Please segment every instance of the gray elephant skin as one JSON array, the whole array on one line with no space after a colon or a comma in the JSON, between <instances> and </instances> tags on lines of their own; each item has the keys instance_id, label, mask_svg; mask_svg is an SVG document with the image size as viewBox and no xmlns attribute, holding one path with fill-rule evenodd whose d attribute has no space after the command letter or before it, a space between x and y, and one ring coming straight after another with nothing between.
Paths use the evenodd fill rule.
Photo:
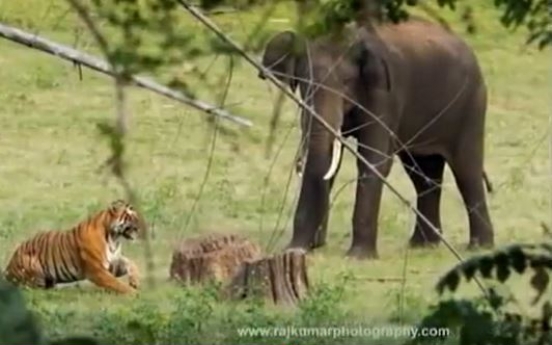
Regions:
<instances>
[{"instance_id":1,"label":"gray elephant skin","mask_svg":"<svg viewBox=\"0 0 552 345\"><path fill-rule=\"evenodd\" d=\"M391 170L394 154L398 156L413 184L417 195L416 208L441 232L440 199L445 161L452 171L469 217L469 247L492 247L494 243L493 228L489 214L484 187L484 133L487 98L486 85L474 52L459 36L441 26L419 18L413 18L401 23L349 28L341 34L329 35L309 40L292 31L283 31L272 37L266 44L262 64L294 91L299 88L301 96L329 125L345 137L351 136L356 139L358 153L375 167L385 177ZM340 166L343 148L339 141L307 112L302 111L301 128L306 144L303 151L305 160L299 199L294 218L293 236L287 248L315 249L326 243L330 191ZM358 258L377 258L378 219L383 183L366 165L357 160L358 175L352 223L352 243L346 255ZM416 247L439 244L441 238L418 216L409 244Z\"/></svg>"}]
</instances>

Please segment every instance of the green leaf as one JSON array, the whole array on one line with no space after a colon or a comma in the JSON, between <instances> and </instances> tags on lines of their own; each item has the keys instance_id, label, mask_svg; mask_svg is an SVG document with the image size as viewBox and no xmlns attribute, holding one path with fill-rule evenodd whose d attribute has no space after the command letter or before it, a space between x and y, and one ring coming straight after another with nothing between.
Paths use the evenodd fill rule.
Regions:
<instances>
[{"instance_id":1,"label":"green leaf","mask_svg":"<svg viewBox=\"0 0 552 345\"><path fill-rule=\"evenodd\" d=\"M511 265L518 274L522 274L525 270L527 267L527 259L525 254L521 248L521 247L517 246L509 250L509 255L510 257Z\"/></svg>"},{"instance_id":2,"label":"green leaf","mask_svg":"<svg viewBox=\"0 0 552 345\"><path fill-rule=\"evenodd\" d=\"M444 288L448 288L452 292L456 291L460 281L460 275L458 271L457 270L453 270L449 272L448 272L439 282L437 286L437 290L439 294L443 294Z\"/></svg>"},{"instance_id":3,"label":"green leaf","mask_svg":"<svg viewBox=\"0 0 552 345\"><path fill-rule=\"evenodd\" d=\"M474 277L476 272L478 268L477 262L473 260L470 260L464 264L462 268L462 270L467 281L468 283Z\"/></svg>"},{"instance_id":4,"label":"green leaf","mask_svg":"<svg viewBox=\"0 0 552 345\"><path fill-rule=\"evenodd\" d=\"M27 309L22 295L19 289L6 281L0 273L0 345L40 345L46 343L34 315Z\"/></svg>"},{"instance_id":5,"label":"green leaf","mask_svg":"<svg viewBox=\"0 0 552 345\"><path fill-rule=\"evenodd\" d=\"M508 278L510 275L510 259L508 253L502 252L495 256L496 272L497 279L500 283L504 283Z\"/></svg>"},{"instance_id":6,"label":"green leaf","mask_svg":"<svg viewBox=\"0 0 552 345\"><path fill-rule=\"evenodd\" d=\"M490 288L488 289L489 295L489 299L488 301L490 306L495 310L499 310L504 304L504 298L499 294L498 294L494 288Z\"/></svg>"},{"instance_id":7,"label":"green leaf","mask_svg":"<svg viewBox=\"0 0 552 345\"><path fill-rule=\"evenodd\" d=\"M539 301L549 284L550 280L548 272L542 267L535 267L535 273L530 281L531 286L537 291L537 295L531 304L535 304Z\"/></svg>"},{"instance_id":8,"label":"green leaf","mask_svg":"<svg viewBox=\"0 0 552 345\"><path fill-rule=\"evenodd\" d=\"M491 272L493 268L495 263L492 257L486 256L479 258L479 269L483 277L487 279L491 278Z\"/></svg>"}]
</instances>

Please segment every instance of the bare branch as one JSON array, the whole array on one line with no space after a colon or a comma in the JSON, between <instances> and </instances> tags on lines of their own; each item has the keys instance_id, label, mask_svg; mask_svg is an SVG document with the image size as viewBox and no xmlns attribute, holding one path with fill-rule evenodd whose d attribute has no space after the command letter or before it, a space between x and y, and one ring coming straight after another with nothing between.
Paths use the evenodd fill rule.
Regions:
<instances>
[{"instance_id":1,"label":"bare branch","mask_svg":"<svg viewBox=\"0 0 552 345\"><path fill-rule=\"evenodd\" d=\"M111 134L111 139L112 157L108 159L107 164L111 166L112 173L117 178L124 189L128 199L135 207L139 208L134 191L127 179L125 173L125 166L123 160L123 154L125 147L123 142L128 130L129 114L127 107L126 90L130 79L126 77L128 74L110 59L109 48L107 41L98 28L92 19L88 10L81 4L79 0L67 0L87 27L101 49L105 57L110 62L110 70L114 72L114 78L116 109L116 125ZM148 282L150 287L154 287L154 282L152 275L154 268L151 252L150 236L146 231L144 234L144 240L145 249L144 253L148 271Z\"/></svg>"},{"instance_id":2,"label":"bare branch","mask_svg":"<svg viewBox=\"0 0 552 345\"><path fill-rule=\"evenodd\" d=\"M26 32L16 28L0 23L0 36L16 43L27 46L72 62L76 64L80 64L98 72L105 74L112 77L116 77L116 73L112 69L107 62L91 55L72 48ZM204 113L220 117L246 127L251 127L252 123L250 120L230 114L225 110L221 108L199 100L195 100L190 98L181 92L175 90L160 84L148 78L136 76L131 76L129 80L136 85L143 88L192 107Z\"/></svg>"}]
</instances>

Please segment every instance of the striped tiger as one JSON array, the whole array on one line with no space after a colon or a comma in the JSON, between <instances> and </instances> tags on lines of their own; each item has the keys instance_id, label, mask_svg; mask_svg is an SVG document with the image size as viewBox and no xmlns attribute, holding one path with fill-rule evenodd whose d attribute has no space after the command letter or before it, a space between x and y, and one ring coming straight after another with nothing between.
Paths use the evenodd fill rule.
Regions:
<instances>
[{"instance_id":1,"label":"striped tiger","mask_svg":"<svg viewBox=\"0 0 552 345\"><path fill-rule=\"evenodd\" d=\"M120 293L130 293L135 292L139 284L139 272L136 264L121 254L121 239L134 240L137 236L140 229L146 229L142 218L133 208L130 204L122 200L118 200L111 203L108 208L102 210L83 221L68 231L52 231L42 232L20 244L15 250L4 272L7 280L14 284L35 288L49 289L60 283L70 283L87 279L99 286ZM116 278L128 275L128 286Z\"/></svg>"}]
</instances>

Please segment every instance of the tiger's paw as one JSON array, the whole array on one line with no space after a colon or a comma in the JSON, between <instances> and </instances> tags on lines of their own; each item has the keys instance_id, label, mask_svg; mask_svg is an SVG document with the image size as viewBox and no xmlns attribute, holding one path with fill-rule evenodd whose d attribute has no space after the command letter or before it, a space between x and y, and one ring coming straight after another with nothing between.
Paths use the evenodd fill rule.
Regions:
<instances>
[{"instance_id":1,"label":"tiger's paw","mask_svg":"<svg viewBox=\"0 0 552 345\"><path fill-rule=\"evenodd\" d=\"M136 290L139 289L139 281L136 279L134 279L130 278L129 281L129 286L130 286L134 289Z\"/></svg>"}]
</instances>

